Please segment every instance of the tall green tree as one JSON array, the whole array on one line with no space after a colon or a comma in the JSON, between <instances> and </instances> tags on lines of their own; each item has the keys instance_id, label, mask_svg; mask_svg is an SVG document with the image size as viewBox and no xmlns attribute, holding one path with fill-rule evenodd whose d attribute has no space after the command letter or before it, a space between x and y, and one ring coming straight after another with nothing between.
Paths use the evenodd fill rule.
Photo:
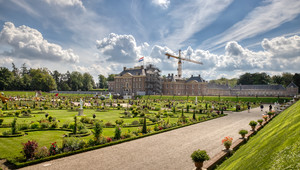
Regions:
<instances>
[{"instance_id":1,"label":"tall green tree","mask_svg":"<svg viewBox=\"0 0 300 170\"><path fill-rule=\"evenodd\" d=\"M60 73L56 70L54 70L51 75L52 75L53 79L54 79L57 86L57 90L61 90L61 89L60 85L61 81L60 82L62 74Z\"/></svg>"},{"instance_id":2,"label":"tall green tree","mask_svg":"<svg viewBox=\"0 0 300 170\"><path fill-rule=\"evenodd\" d=\"M290 84L293 80L293 74L286 72L285 72L281 74L283 75L282 76L283 84L285 87Z\"/></svg>"},{"instance_id":3,"label":"tall green tree","mask_svg":"<svg viewBox=\"0 0 300 170\"><path fill-rule=\"evenodd\" d=\"M264 73L256 73L250 74L252 73L246 73L240 76L237 82L237 84L248 85L253 85L268 84L272 81L271 80L270 76L263 72Z\"/></svg>"},{"instance_id":4,"label":"tall green tree","mask_svg":"<svg viewBox=\"0 0 300 170\"><path fill-rule=\"evenodd\" d=\"M107 77L107 81L114 81L115 74L109 74L108 79Z\"/></svg>"},{"instance_id":5,"label":"tall green tree","mask_svg":"<svg viewBox=\"0 0 300 170\"><path fill-rule=\"evenodd\" d=\"M87 91L94 88L92 87L95 87L95 83L92 76L88 73L84 73L83 76L83 83L82 81L83 85L83 89L81 90Z\"/></svg>"},{"instance_id":6,"label":"tall green tree","mask_svg":"<svg viewBox=\"0 0 300 170\"><path fill-rule=\"evenodd\" d=\"M10 90L10 86L12 82L13 77L13 73L8 69L5 67L0 67L0 89L3 90Z\"/></svg>"},{"instance_id":7,"label":"tall green tree","mask_svg":"<svg viewBox=\"0 0 300 170\"><path fill-rule=\"evenodd\" d=\"M99 88L103 88L101 89L106 88L108 87L107 84L107 80L105 76L101 74L99 76L98 74L99 84Z\"/></svg>"},{"instance_id":8,"label":"tall green tree","mask_svg":"<svg viewBox=\"0 0 300 170\"><path fill-rule=\"evenodd\" d=\"M300 73L295 73L293 77L293 81L298 87L298 91L300 94Z\"/></svg>"},{"instance_id":9,"label":"tall green tree","mask_svg":"<svg viewBox=\"0 0 300 170\"><path fill-rule=\"evenodd\" d=\"M82 90L83 86L83 77L81 73L76 71L73 71L70 75L70 84L71 90L75 91L80 90Z\"/></svg>"}]
</instances>

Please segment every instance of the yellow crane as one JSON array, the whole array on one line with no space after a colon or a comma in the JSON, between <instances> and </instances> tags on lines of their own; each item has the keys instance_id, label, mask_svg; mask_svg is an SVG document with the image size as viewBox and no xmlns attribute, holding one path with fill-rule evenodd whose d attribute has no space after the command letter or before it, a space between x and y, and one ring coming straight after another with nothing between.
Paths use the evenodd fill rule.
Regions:
<instances>
[{"instance_id":1,"label":"yellow crane","mask_svg":"<svg viewBox=\"0 0 300 170\"><path fill-rule=\"evenodd\" d=\"M181 57L181 50L179 50L179 56L175 56L168 53L165 53L166 57L167 55L169 60L170 57L178 59L178 69L177 67L178 74L178 78L181 78L182 76L182 64L181 60L183 60L191 62L198 64L202 64L201 65L204 63L196 61L190 59L184 58Z\"/></svg>"}]
</instances>

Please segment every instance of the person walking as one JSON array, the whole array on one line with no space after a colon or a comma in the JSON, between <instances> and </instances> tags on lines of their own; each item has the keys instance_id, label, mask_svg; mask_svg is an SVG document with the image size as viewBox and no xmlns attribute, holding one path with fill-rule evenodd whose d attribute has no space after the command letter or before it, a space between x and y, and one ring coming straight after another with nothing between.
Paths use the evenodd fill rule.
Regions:
<instances>
[{"instance_id":1,"label":"person walking","mask_svg":"<svg viewBox=\"0 0 300 170\"><path fill-rule=\"evenodd\" d=\"M272 105L270 103L269 110L270 111L272 111Z\"/></svg>"},{"instance_id":2,"label":"person walking","mask_svg":"<svg viewBox=\"0 0 300 170\"><path fill-rule=\"evenodd\" d=\"M250 113L250 112L251 107L249 103L248 105L248 113Z\"/></svg>"},{"instance_id":3,"label":"person walking","mask_svg":"<svg viewBox=\"0 0 300 170\"><path fill-rule=\"evenodd\" d=\"M260 105L260 106L262 112L264 107L263 104Z\"/></svg>"}]
</instances>

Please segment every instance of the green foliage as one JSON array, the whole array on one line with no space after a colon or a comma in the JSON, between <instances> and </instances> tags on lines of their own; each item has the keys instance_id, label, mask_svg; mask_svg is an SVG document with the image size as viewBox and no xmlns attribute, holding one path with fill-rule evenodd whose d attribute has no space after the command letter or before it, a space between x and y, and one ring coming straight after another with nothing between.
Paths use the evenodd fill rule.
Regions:
<instances>
[{"instance_id":1,"label":"green foliage","mask_svg":"<svg viewBox=\"0 0 300 170\"><path fill-rule=\"evenodd\" d=\"M83 148L86 144L84 140L78 138L72 137L70 138L64 138L63 142L62 147L63 152L66 152L78 150Z\"/></svg>"},{"instance_id":2,"label":"green foliage","mask_svg":"<svg viewBox=\"0 0 300 170\"><path fill-rule=\"evenodd\" d=\"M117 119L115 122L116 124L121 125L125 122L124 121L123 119Z\"/></svg>"},{"instance_id":3,"label":"green foliage","mask_svg":"<svg viewBox=\"0 0 300 170\"><path fill-rule=\"evenodd\" d=\"M97 142L98 141L99 142L100 141L100 137L103 131L103 127L101 126L100 122L95 122L94 124L93 131L92 132Z\"/></svg>"},{"instance_id":4,"label":"green foliage","mask_svg":"<svg viewBox=\"0 0 300 170\"><path fill-rule=\"evenodd\" d=\"M17 132L17 125L16 121L17 123L17 118L15 117L11 125L12 125L11 130L12 134L16 134Z\"/></svg>"},{"instance_id":5,"label":"green foliage","mask_svg":"<svg viewBox=\"0 0 300 170\"><path fill-rule=\"evenodd\" d=\"M0 126L1 126L4 120L5 119L0 119Z\"/></svg>"},{"instance_id":6,"label":"green foliage","mask_svg":"<svg viewBox=\"0 0 300 170\"><path fill-rule=\"evenodd\" d=\"M44 158L48 156L49 156L50 153L49 152L48 148L45 146L44 146L40 148L39 147L35 154L35 158L40 159L40 158Z\"/></svg>"},{"instance_id":7,"label":"green foliage","mask_svg":"<svg viewBox=\"0 0 300 170\"><path fill-rule=\"evenodd\" d=\"M243 138L247 133L248 135L248 131L244 129L243 129L239 131L239 133Z\"/></svg>"},{"instance_id":8,"label":"green foliage","mask_svg":"<svg viewBox=\"0 0 300 170\"><path fill-rule=\"evenodd\" d=\"M143 124L142 133L146 134L147 132L146 118L145 116L144 118L144 123Z\"/></svg>"},{"instance_id":9,"label":"green foliage","mask_svg":"<svg viewBox=\"0 0 300 170\"><path fill-rule=\"evenodd\" d=\"M257 124L257 122L255 121L250 121L249 125L252 127L252 126L256 126Z\"/></svg>"},{"instance_id":10,"label":"green foliage","mask_svg":"<svg viewBox=\"0 0 300 170\"><path fill-rule=\"evenodd\" d=\"M210 159L210 158L206 152L207 151L203 150L197 149L199 150L194 151L191 155L192 160L195 162L203 162Z\"/></svg>"},{"instance_id":11,"label":"green foliage","mask_svg":"<svg viewBox=\"0 0 300 170\"><path fill-rule=\"evenodd\" d=\"M28 141L27 143L23 143L23 153L27 160L28 159L33 159L35 155L35 153L38 148L38 144L37 142L32 140L33 141Z\"/></svg>"},{"instance_id":12,"label":"green foliage","mask_svg":"<svg viewBox=\"0 0 300 170\"><path fill-rule=\"evenodd\" d=\"M35 122L31 124L30 127L32 129L39 129L40 127L40 123L39 122Z\"/></svg>"},{"instance_id":13,"label":"green foliage","mask_svg":"<svg viewBox=\"0 0 300 170\"><path fill-rule=\"evenodd\" d=\"M121 138L121 134L122 132L120 127L119 126L118 124L115 128L115 133L114 138L118 140L119 139Z\"/></svg>"},{"instance_id":14,"label":"green foliage","mask_svg":"<svg viewBox=\"0 0 300 170\"><path fill-rule=\"evenodd\" d=\"M77 132L77 116L75 116L74 119L74 125L73 130L73 134L76 134Z\"/></svg>"}]
</instances>

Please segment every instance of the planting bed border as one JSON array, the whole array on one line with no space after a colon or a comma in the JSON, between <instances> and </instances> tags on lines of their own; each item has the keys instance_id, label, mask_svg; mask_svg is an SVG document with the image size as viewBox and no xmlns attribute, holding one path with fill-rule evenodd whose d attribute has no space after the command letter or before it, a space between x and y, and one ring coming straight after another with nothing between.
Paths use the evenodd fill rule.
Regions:
<instances>
[{"instance_id":1,"label":"planting bed border","mask_svg":"<svg viewBox=\"0 0 300 170\"><path fill-rule=\"evenodd\" d=\"M9 138L16 137L20 137L25 135L25 133L21 131L22 132L17 134L11 135L0 135L0 138Z\"/></svg>"},{"instance_id":2,"label":"planting bed border","mask_svg":"<svg viewBox=\"0 0 300 170\"><path fill-rule=\"evenodd\" d=\"M70 152L67 152L44 158L30 161L24 162L8 161L8 162L13 164L16 168L20 168L23 167L40 163L47 161L73 155L76 154L89 151L106 147L131 141L133 140L142 138L154 135L181 128L192 125L200 123L211 120L225 116L227 116L227 114L222 114L224 115L219 115L215 117L208 118L208 119L190 123L182 125L183 126L170 127L172 128L164 129L159 131L155 131L151 133L140 136L137 136L112 142L100 145L93 146Z\"/></svg>"}]
</instances>

